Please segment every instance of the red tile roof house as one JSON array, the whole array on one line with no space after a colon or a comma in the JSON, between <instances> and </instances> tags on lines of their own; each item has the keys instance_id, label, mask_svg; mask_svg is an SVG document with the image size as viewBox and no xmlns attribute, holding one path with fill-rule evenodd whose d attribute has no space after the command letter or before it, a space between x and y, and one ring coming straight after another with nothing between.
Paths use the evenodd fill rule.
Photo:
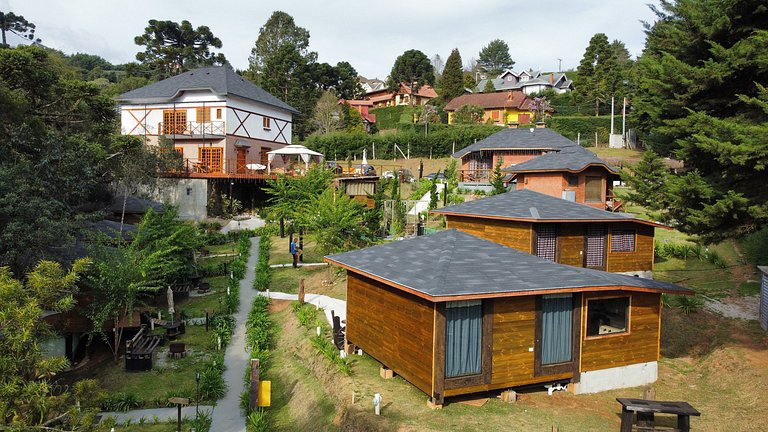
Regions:
<instances>
[{"instance_id":1,"label":"red tile roof house","mask_svg":"<svg viewBox=\"0 0 768 432\"><path fill-rule=\"evenodd\" d=\"M375 107L383 107L403 105L410 105L412 93L410 86L401 83L398 91L394 92L386 88L367 93L365 99L371 101ZM430 100L438 96L435 90L427 84L420 86L414 98L414 105L424 105Z\"/></svg>"},{"instance_id":2,"label":"red tile roof house","mask_svg":"<svg viewBox=\"0 0 768 432\"><path fill-rule=\"evenodd\" d=\"M349 100L341 99L337 102L340 104L347 104L354 108L361 114L366 132L370 132L371 126L376 123L376 114L369 114L369 108L373 106L372 102L368 100Z\"/></svg>"},{"instance_id":3,"label":"red tile roof house","mask_svg":"<svg viewBox=\"0 0 768 432\"><path fill-rule=\"evenodd\" d=\"M530 106L532 100L521 91L510 91L506 92L465 94L450 100L444 109L448 114L448 120L449 124L454 124L454 119L455 111L466 105L473 105L481 107L484 111L483 122L487 122L490 118L497 125L503 126L508 125L527 124L531 123L533 116Z\"/></svg>"},{"instance_id":4,"label":"red tile roof house","mask_svg":"<svg viewBox=\"0 0 768 432\"><path fill-rule=\"evenodd\" d=\"M446 397L537 384L571 382L576 393L588 393L643 385L657 380L660 343L662 293L693 294L690 290L668 283L559 264L453 229L438 233L328 256L326 262L347 269L346 335L348 342L358 347L425 393L433 405L442 405Z\"/></svg>"}]
</instances>

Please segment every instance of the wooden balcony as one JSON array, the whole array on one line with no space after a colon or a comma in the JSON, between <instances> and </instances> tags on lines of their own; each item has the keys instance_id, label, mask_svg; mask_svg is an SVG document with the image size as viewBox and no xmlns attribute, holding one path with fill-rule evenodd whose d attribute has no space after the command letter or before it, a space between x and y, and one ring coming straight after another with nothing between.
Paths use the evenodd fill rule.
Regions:
<instances>
[{"instance_id":1,"label":"wooden balcony","mask_svg":"<svg viewBox=\"0 0 768 432\"><path fill-rule=\"evenodd\" d=\"M180 139L219 138L224 138L226 135L226 126L224 121L212 121L210 122L180 122L158 123L158 129L161 135L165 135L169 138Z\"/></svg>"},{"instance_id":2,"label":"wooden balcony","mask_svg":"<svg viewBox=\"0 0 768 432\"><path fill-rule=\"evenodd\" d=\"M458 171L459 182L476 183L488 183L490 179L490 176L493 170L489 169L463 169Z\"/></svg>"},{"instance_id":3,"label":"wooden balcony","mask_svg":"<svg viewBox=\"0 0 768 432\"><path fill-rule=\"evenodd\" d=\"M213 159L202 161L196 158L184 158L181 162L180 166L167 172L163 173L163 177L182 178L226 179L276 179L276 173L267 174L266 169L262 170L253 170L248 168L247 165L260 163L253 160L221 159Z\"/></svg>"}]
</instances>

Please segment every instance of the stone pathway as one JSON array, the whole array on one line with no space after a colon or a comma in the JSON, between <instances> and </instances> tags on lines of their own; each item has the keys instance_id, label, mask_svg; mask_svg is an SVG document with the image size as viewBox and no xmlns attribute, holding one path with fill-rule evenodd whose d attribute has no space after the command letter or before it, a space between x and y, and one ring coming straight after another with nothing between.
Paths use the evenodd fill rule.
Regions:
<instances>
[{"instance_id":1,"label":"stone pathway","mask_svg":"<svg viewBox=\"0 0 768 432\"><path fill-rule=\"evenodd\" d=\"M231 220L228 224L221 228L220 232L225 234L231 231L234 231L246 229L253 229L265 226L266 222L262 219L257 216L237 216L235 219Z\"/></svg>"},{"instance_id":2,"label":"stone pathway","mask_svg":"<svg viewBox=\"0 0 768 432\"><path fill-rule=\"evenodd\" d=\"M235 331L231 341L226 350L225 361L226 369L224 373L224 378L228 386L228 391L224 398L219 401L213 411L211 431L245 432L245 418L240 409L240 394L245 389L244 375L250 356L246 346L245 323L253 301L258 292L252 287L255 276L255 267L258 259L259 245L259 238L252 238L250 252L246 267L246 274L240 282L240 309L235 315Z\"/></svg>"},{"instance_id":3,"label":"stone pathway","mask_svg":"<svg viewBox=\"0 0 768 432\"><path fill-rule=\"evenodd\" d=\"M315 267L326 266L329 264L325 262L320 262L322 263L299 263L299 267ZM276 264L270 265L270 268L285 268L292 267L292 263L288 263L286 264Z\"/></svg>"}]
</instances>

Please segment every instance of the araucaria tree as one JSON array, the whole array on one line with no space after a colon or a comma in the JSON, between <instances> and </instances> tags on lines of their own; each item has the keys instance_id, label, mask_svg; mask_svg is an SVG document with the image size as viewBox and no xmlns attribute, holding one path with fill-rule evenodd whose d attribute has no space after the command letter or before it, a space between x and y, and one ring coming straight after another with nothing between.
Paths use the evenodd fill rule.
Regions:
<instances>
[{"instance_id":1,"label":"araucaria tree","mask_svg":"<svg viewBox=\"0 0 768 432\"><path fill-rule=\"evenodd\" d=\"M0 47L8 47L7 38L7 33L12 33L22 38L37 42L38 44L41 40L35 37L35 32L36 28L34 24L28 21L21 15L16 15L12 12L4 12L0 11L0 31L2 34L2 43Z\"/></svg>"},{"instance_id":2,"label":"araucaria tree","mask_svg":"<svg viewBox=\"0 0 768 432\"><path fill-rule=\"evenodd\" d=\"M506 69L512 68L515 62L512 60L507 43L500 39L495 39L488 44L488 45L481 49L478 62L484 71L492 75L498 75Z\"/></svg>"},{"instance_id":3,"label":"araucaria tree","mask_svg":"<svg viewBox=\"0 0 768 432\"><path fill-rule=\"evenodd\" d=\"M435 76L433 67L430 61L424 53L418 50L407 50L396 59L389 76L388 83L390 89L397 90L402 82L411 89L411 106L416 102L414 96L424 84L434 85Z\"/></svg>"},{"instance_id":4,"label":"araucaria tree","mask_svg":"<svg viewBox=\"0 0 768 432\"><path fill-rule=\"evenodd\" d=\"M440 81L441 95L442 99L447 102L463 94L464 92L464 80L461 56L458 49L454 48L446 61Z\"/></svg>"},{"instance_id":5,"label":"araucaria tree","mask_svg":"<svg viewBox=\"0 0 768 432\"><path fill-rule=\"evenodd\" d=\"M689 171L683 174L670 176L663 186L664 199L657 201L661 210L668 210L667 217L684 231L714 241L751 232L768 223L768 189L766 185L766 165L768 161L768 91L764 86L768 80L768 9L764 1L754 0L724 1L701 1L680 0L662 2L660 9L655 9L657 20L647 31L646 48L636 64L637 88L633 103L645 143L662 156L671 155L683 160Z\"/></svg>"},{"instance_id":6,"label":"araucaria tree","mask_svg":"<svg viewBox=\"0 0 768 432\"><path fill-rule=\"evenodd\" d=\"M136 59L150 67L159 78L172 76L203 65L224 64L226 60L223 54L211 52L211 48L222 48L222 41L215 36L207 26L200 26L195 29L189 21L184 20L180 23L169 21L160 21L151 19L143 34L135 37L135 44L145 47L145 51L136 54Z\"/></svg>"}]
</instances>

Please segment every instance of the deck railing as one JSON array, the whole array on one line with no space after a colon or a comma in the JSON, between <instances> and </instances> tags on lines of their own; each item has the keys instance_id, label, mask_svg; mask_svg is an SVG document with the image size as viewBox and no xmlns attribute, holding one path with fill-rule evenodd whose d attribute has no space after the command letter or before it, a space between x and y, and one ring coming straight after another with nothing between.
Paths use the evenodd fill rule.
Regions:
<instances>
[{"instance_id":1,"label":"deck railing","mask_svg":"<svg viewBox=\"0 0 768 432\"><path fill-rule=\"evenodd\" d=\"M459 178L459 182L488 182L492 171L491 169L464 169L458 170Z\"/></svg>"},{"instance_id":2,"label":"deck railing","mask_svg":"<svg viewBox=\"0 0 768 432\"><path fill-rule=\"evenodd\" d=\"M211 122L172 122L166 123L160 122L158 125L158 130L160 134L169 135L225 135L226 133L225 121L213 121Z\"/></svg>"},{"instance_id":3,"label":"deck railing","mask_svg":"<svg viewBox=\"0 0 768 432\"><path fill-rule=\"evenodd\" d=\"M230 177L245 178L266 178L273 177L266 174L266 169L262 170L257 170L249 169L247 165L260 163L259 161L251 160L223 159L218 159L214 158L206 160L202 160L197 158L183 158L177 166L168 170L165 174L172 177L213 178L226 178Z\"/></svg>"}]
</instances>

